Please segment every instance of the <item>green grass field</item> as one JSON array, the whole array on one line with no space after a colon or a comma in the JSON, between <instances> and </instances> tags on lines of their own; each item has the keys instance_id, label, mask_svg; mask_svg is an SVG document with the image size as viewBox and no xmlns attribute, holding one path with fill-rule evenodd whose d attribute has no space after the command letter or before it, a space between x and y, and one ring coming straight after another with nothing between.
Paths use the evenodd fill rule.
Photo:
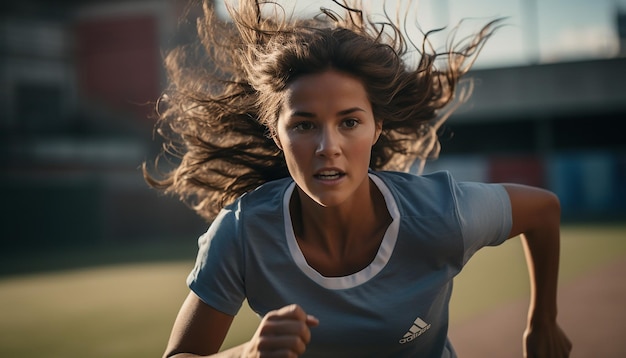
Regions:
<instances>
[{"instance_id":1,"label":"green grass field","mask_svg":"<svg viewBox=\"0 0 626 358\"><path fill-rule=\"evenodd\" d=\"M85 266L75 269L60 265L64 269L37 273L5 275L0 278L0 357L91 357L156 357L162 354L175 315L187 292L184 280L193 264L193 253L186 260L168 261L143 261L139 263L129 263L119 259L108 265L102 259L102 253L81 253L77 261L90 262L90 254L99 257L99 265L93 267ZM452 324L468 319L492 307L528 294L527 274L522 247L518 239L514 239L497 248L488 248L481 251L473 258L456 280L451 306ZM564 226L562 234L561 284L567 284L583 273L626 255L626 225L601 226ZM231 346L247 339L253 332L259 320L245 307L237 318L224 346ZM28 265L28 259L15 259L15 264Z\"/></svg>"}]
</instances>

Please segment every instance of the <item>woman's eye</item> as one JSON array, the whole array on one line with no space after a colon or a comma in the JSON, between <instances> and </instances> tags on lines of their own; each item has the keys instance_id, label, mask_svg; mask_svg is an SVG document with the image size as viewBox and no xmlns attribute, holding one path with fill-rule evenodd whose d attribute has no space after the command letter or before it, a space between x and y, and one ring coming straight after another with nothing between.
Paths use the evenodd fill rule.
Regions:
<instances>
[{"instance_id":1,"label":"woman's eye","mask_svg":"<svg viewBox=\"0 0 626 358\"><path fill-rule=\"evenodd\" d=\"M359 120L352 118L350 118L343 121L344 126L348 128L353 128L357 126L359 122L357 121Z\"/></svg>"},{"instance_id":2,"label":"woman's eye","mask_svg":"<svg viewBox=\"0 0 626 358\"><path fill-rule=\"evenodd\" d=\"M298 131L305 131L313 129L313 124L309 122L301 122L294 125L293 128Z\"/></svg>"}]
</instances>

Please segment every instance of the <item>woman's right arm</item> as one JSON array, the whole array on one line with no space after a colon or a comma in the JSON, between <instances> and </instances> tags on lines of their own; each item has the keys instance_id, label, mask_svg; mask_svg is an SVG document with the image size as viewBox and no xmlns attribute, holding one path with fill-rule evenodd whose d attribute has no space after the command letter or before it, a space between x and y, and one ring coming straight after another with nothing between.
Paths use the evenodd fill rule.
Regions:
<instances>
[{"instance_id":1,"label":"woman's right arm","mask_svg":"<svg viewBox=\"0 0 626 358\"><path fill-rule=\"evenodd\" d=\"M164 356L169 357L183 358L207 356L218 352L226 336L234 317L221 312L202 302L195 293L190 292L183 304L179 312L174 324ZM241 357L243 346L236 347L239 351L229 350L231 353L221 352L224 354L215 357Z\"/></svg>"},{"instance_id":2,"label":"woman's right arm","mask_svg":"<svg viewBox=\"0 0 626 358\"><path fill-rule=\"evenodd\" d=\"M304 352L311 337L310 327L318 326L319 321L314 317L306 314L304 310L297 305L289 305L265 315L252 339L248 342L224 351L218 352L232 323L234 317L221 312L203 302L191 291L182 306L176 319L167 347L164 357L169 358L185 358L209 356L239 358L249 356L257 356L263 352L273 354L277 353L281 356L299 356Z\"/></svg>"}]
</instances>

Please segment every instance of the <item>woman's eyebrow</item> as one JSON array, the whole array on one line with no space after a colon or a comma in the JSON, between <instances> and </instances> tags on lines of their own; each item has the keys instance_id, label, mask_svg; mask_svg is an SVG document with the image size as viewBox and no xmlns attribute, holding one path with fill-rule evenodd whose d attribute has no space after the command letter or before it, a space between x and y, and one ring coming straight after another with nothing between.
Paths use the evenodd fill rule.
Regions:
<instances>
[{"instance_id":1,"label":"woman's eyebrow","mask_svg":"<svg viewBox=\"0 0 626 358\"><path fill-rule=\"evenodd\" d=\"M315 116L314 114L310 112L300 111L294 111L291 116L294 117L301 117L310 118L314 118Z\"/></svg>"},{"instance_id":2,"label":"woman's eyebrow","mask_svg":"<svg viewBox=\"0 0 626 358\"><path fill-rule=\"evenodd\" d=\"M360 111L361 112L365 112L365 110L359 107L353 107L337 112L337 115L341 116L350 114L356 112ZM313 113L304 111L297 111L293 112L292 117L299 116L297 117L313 118L317 116Z\"/></svg>"},{"instance_id":3,"label":"woman's eyebrow","mask_svg":"<svg viewBox=\"0 0 626 358\"><path fill-rule=\"evenodd\" d=\"M345 115L360 111L363 112L365 112L365 110L359 107L353 107L348 109L340 111L336 114L341 115Z\"/></svg>"}]
</instances>

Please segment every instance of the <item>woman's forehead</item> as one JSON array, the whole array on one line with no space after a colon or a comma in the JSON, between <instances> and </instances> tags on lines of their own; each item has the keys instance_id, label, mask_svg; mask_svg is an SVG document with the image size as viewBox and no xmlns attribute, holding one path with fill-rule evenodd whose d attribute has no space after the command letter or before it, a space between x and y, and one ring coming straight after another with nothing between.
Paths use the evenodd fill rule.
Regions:
<instances>
[{"instance_id":1,"label":"woman's forehead","mask_svg":"<svg viewBox=\"0 0 626 358\"><path fill-rule=\"evenodd\" d=\"M320 73L303 75L291 82L285 93L284 108L292 110L306 110L307 107L326 106L330 105L337 106L345 106L352 107L356 106L363 107L371 107L366 90L363 84L358 78L340 71L332 70L328 70Z\"/></svg>"}]
</instances>

